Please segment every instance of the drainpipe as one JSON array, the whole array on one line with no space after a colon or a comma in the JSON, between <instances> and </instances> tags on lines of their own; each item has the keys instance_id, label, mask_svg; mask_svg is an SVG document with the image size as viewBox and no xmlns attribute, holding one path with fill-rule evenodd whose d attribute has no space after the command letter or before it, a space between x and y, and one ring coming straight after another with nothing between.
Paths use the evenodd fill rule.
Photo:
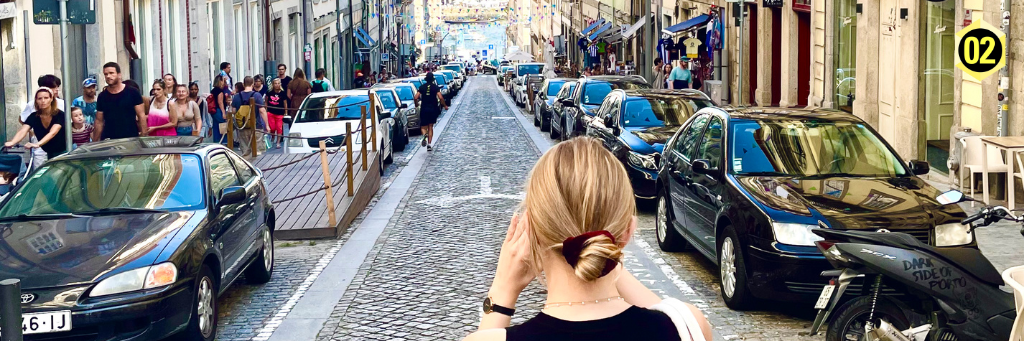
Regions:
<instances>
[{"instance_id":1,"label":"drainpipe","mask_svg":"<svg viewBox=\"0 0 1024 341\"><path fill-rule=\"evenodd\" d=\"M1000 69L999 89L998 96L999 101L998 132L998 136L1008 136L1012 135L1009 130L1008 123L1008 109L1010 89L1010 66L1008 65ZM1001 18L1001 28L1007 42L1010 42L1010 27L1009 23L1010 19L1009 15L1011 6L1011 0L1002 0L1000 14ZM1004 47L1004 52L1008 59L1009 53L1009 49ZM1006 13L1005 17L1002 13Z\"/></svg>"},{"instance_id":2,"label":"drainpipe","mask_svg":"<svg viewBox=\"0 0 1024 341\"><path fill-rule=\"evenodd\" d=\"M302 1L302 7L303 41L303 49L302 47L303 54L304 68L308 79L311 66L311 62L305 60L305 47L310 44L308 39L309 31L308 27L309 15L309 1Z\"/></svg>"},{"instance_id":3,"label":"drainpipe","mask_svg":"<svg viewBox=\"0 0 1024 341\"><path fill-rule=\"evenodd\" d=\"M160 77L162 78L166 73L164 65L165 63L165 54L163 40L163 19L162 15L163 7L163 0L158 0L158 26L160 38L159 40L160 50L160 68L161 72Z\"/></svg>"},{"instance_id":4,"label":"drainpipe","mask_svg":"<svg viewBox=\"0 0 1024 341\"><path fill-rule=\"evenodd\" d=\"M190 0L185 0L186 8L186 28L187 54L188 72L188 76L189 84L193 79L192 61L191 28L192 22L190 18L191 11Z\"/></svg>"}]
</instances>

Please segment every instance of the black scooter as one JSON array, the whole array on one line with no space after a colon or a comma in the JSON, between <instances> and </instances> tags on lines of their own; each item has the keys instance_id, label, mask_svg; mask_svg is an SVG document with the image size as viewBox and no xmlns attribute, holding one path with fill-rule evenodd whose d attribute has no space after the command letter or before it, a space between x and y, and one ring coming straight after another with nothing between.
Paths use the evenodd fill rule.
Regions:
<instances>
[{"instance_id":1,"label":"black scooter","mask_svg":"<svg viewBox=\"0 0 1024 341\"><path fill-rule=\"evenodd\" d=\"M1013 294L1000 289L1004 283L1000 274L979 250L971 249L943 249L930 246L905 233L842 231L815 228L814 233L825 239L815 243L836 270L823 271L822 276L832 278L824 288L815 306L819 310L810 334L815 335L824 323L828 322L827 341L852 340L909 341L929 341L1008 340L1016 314ZM969 234L980 227L1002 220L1024 223L1024 217L1018 218L1004 207L993 206L963 220L961 224L970 226ZM937 200L945 205L974 200L955 190L939 195ZM860 291L863 295L845 302L837 308L844 293Z\"/></svg>"}]
</instances>

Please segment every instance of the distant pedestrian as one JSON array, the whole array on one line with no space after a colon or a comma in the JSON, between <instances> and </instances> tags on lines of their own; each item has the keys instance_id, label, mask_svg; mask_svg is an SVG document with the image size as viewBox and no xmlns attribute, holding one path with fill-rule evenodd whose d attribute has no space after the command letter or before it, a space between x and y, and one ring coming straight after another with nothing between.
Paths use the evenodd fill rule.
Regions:
<instances>
[{"instance_id":1,"label":"distant pedestrian","mask_svg":"<svg viewBox=\"0 0 1024 341\"><path fill-rule=\"evenodd\" d=\"M80 146L90 142L93 129L93 125L86 122L82 109L78 107L72 107L71 111L72 113L72 141L75 146Z\"/></svg>"},{"instance_id":2,"label":"distant pedestrian","mask_svg":"<svg viewBox=\"0 0 1024 341\"><path fill-rule=\"evenodd\" d=\"M122 82L120 66L114 62L110 62L104 65L103 73L107 87L98 96L94 135L94 141L105 139L113 139L143 136L148 132L146 115L144 110L142 97L137 88L128 86Z\"/></svg>"},{"instance_id":3,"label":"distant pedestrian","mask_svg":"<svg viewBox=\"0 0 1024 341\"><path fill-rule=\"evenodd\" d=\"M67 145L66 134L64 130L67 126L64 112L57 107L56 96L51 89L43 87L35 92L35 104L36 110L27 118L13 138L4 145L8 147L14 146L24 139L31 130L38 142L26 143L25 148L38 148L44 151L45 155L32 155L35 159L34 165L40 165L48 159L62 154L67 151Z\"/></svg>"},{"instance_id":4,"label":"distant pedestrian","mask_svg":"<svg viewBox=\"0 0 1024 341\"><path fill-rule=\"evenodd\" d=\"M266 94L269 89L269 87L265 85L265 81L263 77L263 75L256 75L254 78L253 90L261 94L264 98Z\"/></svg>"},{"instance_id":5,"label":"distant pedestrian","mask_svg":"<svg viewBox=\"0 0 1024 341\"><path fill-rule=\"evenodd\" d=\"M325 74L326 72L324 68L318 68L315 73L316 79L311 82L312 92L313 93L325 92L330 91L335 91L334 87L328 79L325 79Z\"/></svg>"},{"instance_id":6,"label":"distant pedestrian","mask_svg":"<svg viewBox=\"0 0 1024 341\"><path fill-rule=\"evenodd\" d=\"M295 116L302 103L312 92L312 87L310 83L306 78L304 71L300 68L297 68L294 73L294 76L287 89L288 100L289 104L292 109L292 115Z\"/></svg>"},{"instance_id":7,"label":"distant pedestrian","mask_svg":"<svg viewBox=\"0 0 1024 341\"><path fill-rule=\"evenodd\" d=\"M664 89L666 86L665 82L666 76L664 69L664 65L663 60L659 57L654 59L653 75L654 73L653 89Z\"/></svg>"},{"instance_id":8,"label":"distant pedestrian","mask_svg":"<svg viewBox=\"0 0 1024 341\"><path fill-rule=\"evenodd\" d=\"M236 130L240 143L242 154L251 154L251 144L247 143L253 138L252 134L256 133L257 146L259 150L264 150L263 137L262 131L266 131L267 113L263 96L253 89L254 79L248 76L243 79L243 88L234 95L232 99L231 105L237 113L243 106L248 106L251 100L253 100L258 111L255 114L256 121L254 125L255 129L248 129L248 123L246 126Z\"/></svg>"},{"instance_id":9,"label":"distant pedestrian","mask_svg":"<svg viewBox=\"0 0 1024 341\"><path fill-rule=\"evenodd\" d=\"M204 137L204 139L210 136L213 126L213 122L211 114L209 110L209 105L206 97L200 97L199 90L199 86L197 81L194 81L188 85L188 96L189 100L196 104L199 108L201 124L200 125L200 130L198 136Z\"/></svg>"},{"instance_id":10,"label":"distant pedestrian","mask_svg":"<svg viewBox=\"0 0 1024 341\"><path fill-rule=\"evenodd\" d=\"M217 112L211 113L212 121L213 139L215 143L224 143L223 138L226 131L231 128L227 125L226 104L230 103L230 97L227 97L224 89L225 78L222 76L215 76L213 87L211 90L211 98L214 98L216 111Z\"/></svg>"},{"instance_id":11,"label":"distant pedestrian","mask_svg":"<svg viewBox=\"0 0 1024 341\"><path fill-rule=\"evenodd\" d=\"M189 88L182 84L178 84L173 91L174 98L172 101L177 110L177 123L176 132L178 136L199 136L203 122L200 110L200 106L189 98Z\"/></svg>"},{"instance_id":12,"label":"distant pedestrian","mask_svg":"<svg viewBox=\"0 0 1024 341\"><path fill-rule=\"evenodd\" d=\"M226 84L229 85L234 84L232 76L230 75L232 68L231 69L231 64L227 62L222 62L220 65L220 70L221 70L219 74L220 76L224 77Z\"/></svg>"},{"instance_id":13,"label":"distant pedestrian","mask_svg":"<svg viewBox=\"0 0 1024 341\"><path fill-rule=\"evenodd\" d=\"M677 67L673 69L668 77L668 80L670 85L670 89L684 89L689 88L689 85L691 77L690 71L687 68L687 64L686 60L680 59Z\"/></svg>"},{"instance_id":14,"label":"distant pedestrian","mask_svg":"<svg viewBox=\"0 0 1024 341\"><path fill-rule=\"evenodd\" d=\"M97 109L97 81L93 78L87 78L82 82L83 90L83 95L76 98L72 101L72 107L77 107L82 109L82 110L86 124L92 125L95 121L95 116Z\"/></svg>"},{"instance_id":15,"label":"distant pedestrian","mask_svg":"<svg viewBox=\"0 0 1024 341\"><path fill-rule=\"evenodd\" d=\"M159 80L153 83L152 88L153 96L150 100L149 109L147 117L148 131L148 136L177 136L178 117L177 106L172 103L168 95L171 90L167 89L163 81Z\"/></svg>"},{"instance_id":16,"label":"distant pedestrian","mask_svg":"<svg viewBox=\"0 0 1024 341\"><path fill-rule=\"evenodd\" d=\"M268 120L268 124L269 132L273 134L280 135L284 135L283 126L283 118L287 113L286 109L288 106L287 92L282 88L281 79L277 78L271 82L271 88L268 92L265 98L267 104ZM273 139L276 144L276 148L282 148L283 137L274 135Z\"/></svg>"},{"instance_id":17,"label":"distant pedestrian","mask_svg":"<svg viewBox=\"0 0 1024 341\"><path fill-rule=\"evenodd\" d=\"M293 78L287 75L287 66L284 64L279 64L277 68L278 75L277 78L281 80L282 88L286 90L288 89L291 82Z\"/></svg>"},{"instance_id":18,"label":"distant pedestrian","mask_svg":"<svg viewBox=\"0 0 1024 341\"><path fill-rule=\"evenodd\" d=\"M432 72L426 74L423 83L419 88L414 98L415 101L420 103L420 128L424 137L420 145L427 147L428 152L433 150L433 127L441 113L441 106L448 110L448 108L438 86L435 82L435 78Z\"/></svg>"},{"instance_id":19,"label":"distant pedestrian","mask_svg":"<svg viewBox=\"0 0 1024 341\"><path fill-rule=\"evenodd\" d=\"M177 80L176 79L172 74L168 73L162 77L164 84L164 88L169 90L167 91L172 91L178 84Z\"/></svg>"}]
</instances>

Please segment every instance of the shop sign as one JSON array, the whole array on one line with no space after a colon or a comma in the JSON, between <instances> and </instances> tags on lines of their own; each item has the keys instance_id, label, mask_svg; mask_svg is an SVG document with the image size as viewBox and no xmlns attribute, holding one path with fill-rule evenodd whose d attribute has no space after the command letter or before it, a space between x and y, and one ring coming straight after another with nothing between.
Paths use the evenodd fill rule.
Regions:
<instances>
[{"instance_id":1,"label":"shop sign","mask_svg":"<svg viewBox=\"0 0 1024 341\"><path fill-rule=\"evenodd\" d=\"M969 26L972 22L972 10L966 8L964 17L963 26L965 27Z\"/></svg>"},{"instance_id":2,"label":"shop sign","mask_svg":"<svg viewBox=\"0 0 1024 341\"><path fill-rule=\"evenodd\" d=\"M0 4L0 20L4 19L8 19L16 17L18 13L17 12L16 6L14 2L4 3Z\"/></svg>"},{"instance_id":3,"label":"shop sign","mask_svg":"<svg viewBox=\"0 0 1024 341\"><path fill-rule=\"evenodd\" d=\"M783 7L783 0L763 0L762 5L762 6L767 8L770 7Z\"/></svg>"}]
</instances>

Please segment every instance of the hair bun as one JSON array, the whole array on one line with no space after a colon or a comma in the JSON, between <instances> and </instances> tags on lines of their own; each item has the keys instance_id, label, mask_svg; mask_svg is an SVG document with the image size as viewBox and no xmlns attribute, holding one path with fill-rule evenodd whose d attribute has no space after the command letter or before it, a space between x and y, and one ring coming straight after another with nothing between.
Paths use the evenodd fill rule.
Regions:
<instances>
[{"instance_id":1,"label":"hair bun","mask_svg":"<svg viewBox=\"0 0 1024 341\"><path fill-rule=\"evenodd\" d=\"M593 281L610 273L617 265L622 253L620 247L616 244L614 236L610 232L603 230L584 233L578 236L567 238L562 244L562 254L569 265L574 268L576 276L586 281Z\"/></svg>"}]
</instances>

